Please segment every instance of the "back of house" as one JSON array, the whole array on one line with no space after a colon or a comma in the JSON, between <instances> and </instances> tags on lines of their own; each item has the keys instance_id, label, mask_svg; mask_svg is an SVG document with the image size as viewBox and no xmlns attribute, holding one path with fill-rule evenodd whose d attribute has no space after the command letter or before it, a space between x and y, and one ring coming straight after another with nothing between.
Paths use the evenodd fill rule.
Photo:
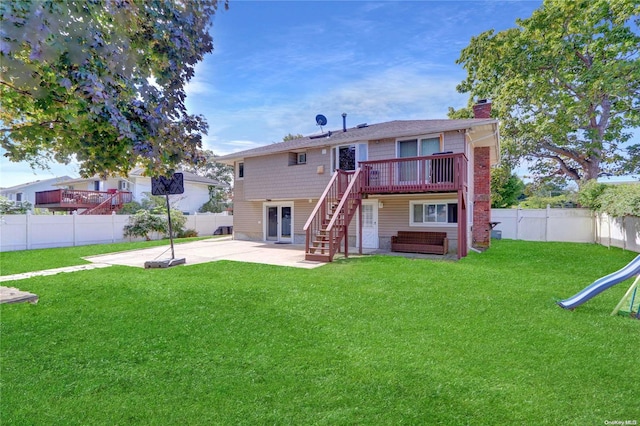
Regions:
<instances>
[{"instance_id":1,"label":"back of house","mask_svg":"<svg viewBox=\"0 0 640 426\"><path fill-rule=\"evenodd\" d=\"M234 239L301 244L309 243L308 227L312 216L328 193L337 173L345 173L347 181L358 171L357 211L346 225L346 239L349 246L372 250L391 248L391 239L400 231L447 232L449 251L464 257L469 244L482 248L488 247L490 240L490 167L499 161L498 122L484 114L483 118L456 120L402 120L340 129L239 152L216 158L219 162L233 166L235 171L234 200ZM342 186L334 204L339 203L346 186ZM479 109L486 111L487 103Z\"/></svg>"}]
</instances>

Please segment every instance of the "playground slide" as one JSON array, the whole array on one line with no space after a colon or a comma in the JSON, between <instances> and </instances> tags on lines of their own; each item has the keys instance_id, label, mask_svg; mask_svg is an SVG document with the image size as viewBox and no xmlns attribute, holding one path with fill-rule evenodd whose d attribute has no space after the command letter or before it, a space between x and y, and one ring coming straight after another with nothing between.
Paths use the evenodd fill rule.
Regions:
<instances>
[{"instance_id":1,"label":"playground slide","mask_svg":"<svg viewBox=\"0 0 640 426\"><path fill-rule=\"evenodd\" d=\"M567 309L572 309L584 303L607 289L636 275L640 274L640 255L639 255L623 268L615 272L601 278L595 281L590 285L572 297L561 301L557 302L560 307Z\"/></svg>"}]
</instances>

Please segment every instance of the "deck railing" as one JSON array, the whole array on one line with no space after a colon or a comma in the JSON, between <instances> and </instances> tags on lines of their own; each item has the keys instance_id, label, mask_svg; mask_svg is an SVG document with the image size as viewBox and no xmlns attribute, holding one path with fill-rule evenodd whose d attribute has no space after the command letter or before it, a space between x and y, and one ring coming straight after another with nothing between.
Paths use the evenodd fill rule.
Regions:
<instances>
[{"instance_id":1,"label":"deck railing","mask_svg":"<svg viewBox=\"0 0 640 426\"><path fill-rule=\"evenodd\" d=\"M131 202L132 198L132 194L129 192L117 192L109 194L111 195L100 203L94 207L87 209L80 214L86 215L109 214L122 208L123 204Z\"/></svg>"},{"instance_id":2,"label":"deck railing","mask_svg":"<svg viewBox=\"0 0 640 426\"><path fill-rule=\"evenodd\" d=\"M79 208L91 208L113 199L114 192L63 189L36 192L35 197L35 207L49 207L73 210ZM117 192L119 201L123 204L132 201L132 192Z\"/></svg>"},{"instance_id":3,"label":"deck railing","mask_svg":"<svg viewBox=\"0 0 640 426\"><path fill-rule=\"evenodd\" d=\"M360 163L363 174L363 181L362 192L371 194L380 193L408 193L446 191L455 191L467 185L467 157L462 153L456 154L439 154L430 156L401 158L387 160L365 161Z\"/></svg>"}]
</instances>

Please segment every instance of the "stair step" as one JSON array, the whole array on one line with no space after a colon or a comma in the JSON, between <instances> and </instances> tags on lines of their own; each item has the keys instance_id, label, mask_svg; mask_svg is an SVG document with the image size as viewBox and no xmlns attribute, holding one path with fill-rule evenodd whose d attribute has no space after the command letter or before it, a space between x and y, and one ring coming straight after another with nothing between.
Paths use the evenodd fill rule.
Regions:
<instances>
[{"instance_id":1,"label":"stair step","mask_svg":"<svg viewBox=\"0 0 640 426\"><path fill-rule=\"evenodd\" d=\"M305 260L309 261L330 262L332 261L331 256L328 254L324 254L306 253L305 258Z\"/></svg>"}]
</instances>

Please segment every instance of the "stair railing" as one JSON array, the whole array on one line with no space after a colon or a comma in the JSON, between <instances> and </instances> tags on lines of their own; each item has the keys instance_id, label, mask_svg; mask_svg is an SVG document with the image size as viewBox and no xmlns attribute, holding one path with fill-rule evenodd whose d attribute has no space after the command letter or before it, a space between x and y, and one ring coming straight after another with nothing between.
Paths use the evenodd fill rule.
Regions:
<instances>
[{"instance_id":1,"label":"stair railing","mask_svg":"<svg viewBox=\"0 0 640 426\"><path fill-rule=\"evenodd\" d=\"M316 248L313 245L314 239L319 235L333 204L337 204L339 198L340 188L340 181L339 177L343 172L336 170L321 196L303 228L306 234L305 252L308 254L314 253Z\"/></svg>"},{"instance_id":2,"label":"stair railing","mask_svg":"<svg viewBox=\"0 0 640 426\"><path fill-rule=\"evenodd\" d=\"M109 214L120 209L125 202L130 202L132 198L132 194L129 192L115 192L109 196L103 201L94 207L86 210L81 213L83 215L88 215Z\"/></svg>"},{"instance_id":3,"label":"stair railing","mask_svg":"<svg viewBox=\"0 0 640 426\"><path fill-rule=\"evenodd\" d=\"M329 260L331 261L335 253L339 252L341 241L345 240L345 256L348 256L348 228L354 215L361 203L361 189L362 185L361 176L361 170L359 167L355 172L351 174L348 185L342 195L333 215L326 228L326 232L330 241Z\"/></svg>"},{"instance_id":4,"label":"stair railing","mask_svg":"<svg viewBox=\"0 0 640 426\"><path fill-rule=\"evenodd\" d=\"M348 241L345 237L350 223L360 203L361 197L360 193L362 186L360 168L354 172L348 172L339 170L335 172L303 228L306 233L306 243L305 250L307 259L312 260L331 261L335 253L339 251L341 241L345 239L345 255L348 255Z\"/></svg>"}]
</instances>

